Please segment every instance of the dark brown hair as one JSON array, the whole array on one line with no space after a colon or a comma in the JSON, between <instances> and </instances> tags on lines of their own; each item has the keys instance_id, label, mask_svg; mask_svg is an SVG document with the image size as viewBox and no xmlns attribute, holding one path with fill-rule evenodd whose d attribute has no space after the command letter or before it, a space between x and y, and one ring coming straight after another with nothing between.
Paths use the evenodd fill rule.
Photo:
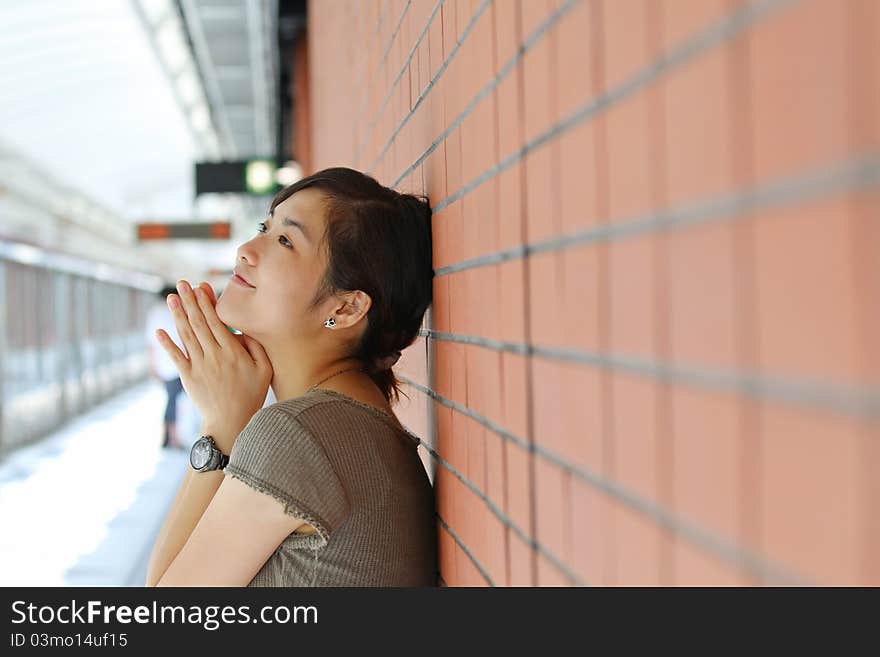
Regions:
<instances>
[{"instance_id":1,"label":"dark brown hair","mask_svg":"<svg viewBox=\"0 0 880 657\"><path fill-rule=\"evenodd\" d=\"M373 300L366 316L367 326L359 343L351 345L350 357L362 359L369 370L375 361L403 350L415 341L425 312L432 301L432 277L431 210L427 196L399 192L383 186L370 176L347 167L333 167L316 172L280 190L272 200L269 211L298 191L310 187L320 190L324 198L326 226L318 246L327 249L328 266L308 309L313 310L331 295L361 289ZM400 383L390 369L368 372L388 401L399 401Z\"/></svg>"}]
</instances>

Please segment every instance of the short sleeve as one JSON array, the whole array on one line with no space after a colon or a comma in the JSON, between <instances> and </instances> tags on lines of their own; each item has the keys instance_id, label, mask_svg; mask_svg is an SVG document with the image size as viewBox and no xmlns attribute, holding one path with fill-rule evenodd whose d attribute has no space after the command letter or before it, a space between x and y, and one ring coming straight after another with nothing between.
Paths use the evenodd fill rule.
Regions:
<instances>
[{"instance_id":1,"label":"short sleeve","mask_svg":"<svg viewBox=\"0 0 880 657\"><path fill-rule=\"evenodd\" d=\"M268 494L282 502L286 513L302 519L312 525L326 542L352 511L348 497L323 448L315 438L293 415L274 405L261 408L252 418L233 445L225 473L264 493Z\"/></svg>"}]
</instances>

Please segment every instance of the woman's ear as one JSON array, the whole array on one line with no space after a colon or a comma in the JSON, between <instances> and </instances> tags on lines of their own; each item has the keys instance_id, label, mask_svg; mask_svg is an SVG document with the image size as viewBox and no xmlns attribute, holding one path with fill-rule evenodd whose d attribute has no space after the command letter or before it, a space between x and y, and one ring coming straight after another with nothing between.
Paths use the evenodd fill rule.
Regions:
<instances>
[{"instance_id":1,"label":"woman's ear","mask_svg":"<svg viewBox=\"0 0 880 657\"><path fill-rule=\"evenodd\" d=\"M347 294L342 297L343 303L333 311L338 326L343 327L347 327L355 325L362 317L366 317L372 302L370 296L362 291L358 290Z\"/></svg>"}]
</instances>

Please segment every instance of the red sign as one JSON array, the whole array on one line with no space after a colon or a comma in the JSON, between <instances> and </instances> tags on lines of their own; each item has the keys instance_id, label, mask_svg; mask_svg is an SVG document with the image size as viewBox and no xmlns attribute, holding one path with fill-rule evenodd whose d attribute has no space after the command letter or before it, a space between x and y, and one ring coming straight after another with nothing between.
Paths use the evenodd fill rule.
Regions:
<instances>
[{"instance_id":1,"label":"red sign","mask_svg":"<svg viewBox=\"0 0 880 657\"><path fill-rule=\"evenodd\" d=\"M231 235L231 223L224 221L215 222L191 222L141 223L137 224L137 237L139 241L173 239L229 239Z\"/></svg>"}]
</instances>

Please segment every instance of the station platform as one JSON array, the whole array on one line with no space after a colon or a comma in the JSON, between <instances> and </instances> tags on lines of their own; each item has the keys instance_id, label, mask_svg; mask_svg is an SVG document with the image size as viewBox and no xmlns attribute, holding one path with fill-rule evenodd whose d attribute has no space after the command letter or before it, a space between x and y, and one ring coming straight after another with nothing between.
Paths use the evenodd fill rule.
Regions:
<instances>
[{"instance_id":1,"label":"station platform","mask_svg":"<svg viewBox=\"0 0 880 657\"><path fill-rule=\"evenodd\" d=\"M100 404L37 443L13 450L0 463L0 586L143 586L152 545L188 466L188 440L184 440L187 449L162 448L162 419L165 402L165 389L153 380L140 384Z\"/></svg>"}]
</instances>

